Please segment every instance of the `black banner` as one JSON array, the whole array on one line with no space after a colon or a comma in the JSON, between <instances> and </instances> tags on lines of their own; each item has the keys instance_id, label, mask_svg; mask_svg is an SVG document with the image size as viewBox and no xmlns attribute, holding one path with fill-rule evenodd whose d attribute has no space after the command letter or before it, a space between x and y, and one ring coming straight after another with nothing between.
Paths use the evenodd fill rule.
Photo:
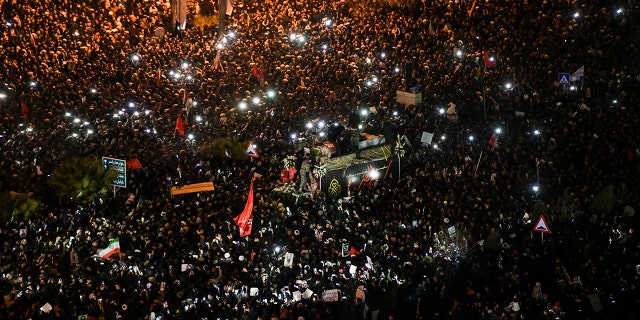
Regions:
<instances>
[{"instance_id":1,"label":"black banner","mask_svg":"<svg viewBox=\"0 0 640 320\"><path fill-rule=\"evenodd\" d=\"M395 155L385 159L376 160L350 165L341 169L337 169L329 171L321 178L321 190L331 197L340 197L347 196L351 193L357 192L363 188L369 188L375 186L376 182L389 178L398 179L400 172L400 158Z\"/></svg>"}]
</instances>

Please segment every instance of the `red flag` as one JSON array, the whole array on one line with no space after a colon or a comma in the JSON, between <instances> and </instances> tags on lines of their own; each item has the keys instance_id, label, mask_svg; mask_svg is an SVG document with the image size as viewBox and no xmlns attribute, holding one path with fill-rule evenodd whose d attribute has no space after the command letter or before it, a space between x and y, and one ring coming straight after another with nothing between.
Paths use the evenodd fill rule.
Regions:
<instances>
[{"instance_id":1,"label":"red flag","mask_svg":"<svg viewBox=\"0 0 640 320\"><path fill-rule=\"evenodd\" d=\"M497 135L494 131L489 141L489 145L490 145L492 149L496 147L497 147Z\"/></svg>"},{"instance_id":2,"label":"red flag","mask_svg":"<svg viewBox=\"0 0 640 320\"><path fill-rule=\"evenodd\" d=\"M182 114L178 114L178 117L176 123L176 129L181 137L185 135L186 126L182 118Z\"/></svg>"},{"instance_id":3,"label":"red flag","mask_svg":"<svg viewBox=\"0 0 640 320\"><path fill-rule=\"evenodd\" d=\"M126 166L131 168L134 169L142 169L143 167L140 162L137 158L134 158L126 162Z\"/></svg>"},{"instance_id":4,"label":"red flag","mask_svg":"<svg viewBox=\"0 0 640 320\"><path fill-rule=\"evenodd\" d=\"M483 51L483 58L485 66L491 68L495 67L495 62L489 57L488 53L484 50Z\"/></svg>"},{"instance_id":5,"label":"red flag","mask_svg":"<svg viewBox=\"0 0 640 320\"><path fill-rule=\"evenodd\" d=\"M256 62L253 66L252 73L253 76L257 78L260 82L263 82L264 80L264 75L261 69L262 68L259 68L257 63Z\"/></svg>"},{"instance_id":6,"label":"red flag","mask_svg":"<svg viewBox=\"0 0 640 320\"><path fill-rule=\"evenodd\" d=\"M241 214L233 218L234 222L239 226L240 230L240 237L244 237L251 234L253 213L253 203L254 199L253 190L253 178L251 181L249 193L245 207Z\"/></svg>"},{"instance_id":7,"label":"red flag","mask_svg":"<svg viewBox=\"0 0 640 320\"><path fill-rule=\"evenodd\" d=\"M25 119L29 118L28 117L29 109L28 105L24 102L22 102L21 105L23 117Z\"/></svg>"}]
</instances>

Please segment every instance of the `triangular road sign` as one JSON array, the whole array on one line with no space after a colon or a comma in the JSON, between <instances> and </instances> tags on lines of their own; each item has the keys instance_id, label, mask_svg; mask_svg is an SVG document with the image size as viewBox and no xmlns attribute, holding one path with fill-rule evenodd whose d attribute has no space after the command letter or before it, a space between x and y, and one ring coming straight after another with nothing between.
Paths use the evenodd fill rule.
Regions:
<instances>
[{"instance_id":1,"label":"triangular road sign","mask_svg":"<svg viewBox=\"0 0 640 320\"><path fill-rule=\"evenodd\" d=\"M533 231L545 233L551 233L551 232L545 219L543 215L541 215L534 226Z\"/></svg>"},{"instance_id":2,"label":"triangular road sign","mask_svg":"<svg viewBox=\"0 0 640 320\"><path fill-rule=\"evenodd\" d=\"M246 154L250 157L254 158L258 158L259 156L257 152L256 147L253 143L254 142L249 141L248 146L246 152Z\"/></svg>"}]
</instances>

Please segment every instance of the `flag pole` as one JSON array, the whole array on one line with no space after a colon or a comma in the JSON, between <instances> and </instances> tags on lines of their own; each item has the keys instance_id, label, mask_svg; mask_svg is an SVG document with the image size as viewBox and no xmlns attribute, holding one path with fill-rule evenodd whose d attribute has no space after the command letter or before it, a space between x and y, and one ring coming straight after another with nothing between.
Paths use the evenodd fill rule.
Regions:
<instances>
[{"instance_id":1,"label":"flag pole","mask_svg":"<svg viewBox=\"0 0 640 320\"><path fill-rule=\"evenodd\" d=\"M483 71L481 77L481 83L483 91L483 110L484 120L486 121L487 116L486 109L486 87L484 81L484 76L486 72L486 64L484 60L484 54L483 57Z\"/></svg>"},{"instance_id":2,"label":"flag pole","mask_svg":"<svg viewBox=\"0 0 640 320\"><path fill-rule=\"evenodd\" d=\"M477 169L478 170L481 159L483 154L483 150L482 150L477 163L474 173L474 177L477 173Z\"/></svg>"}]
</instances>

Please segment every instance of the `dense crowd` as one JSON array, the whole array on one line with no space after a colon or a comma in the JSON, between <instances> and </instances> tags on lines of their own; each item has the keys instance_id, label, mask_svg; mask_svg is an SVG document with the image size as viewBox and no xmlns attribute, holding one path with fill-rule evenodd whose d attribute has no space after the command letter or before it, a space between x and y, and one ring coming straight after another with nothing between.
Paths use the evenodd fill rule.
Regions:
<instances>
[{"instance_id":1,"label":"dense crowd","mask_svg":"<svg viewBox=\"0 0 640 320\"><path fill-rule=\"evenodd\" d=\"M27 221L5 221L0 227L1 319L28 319L204 319L638 319L640 260L637 221L640 145L635 131L640 125L637 108L640 77L638 57L640 7L633 1L421 1L410 9L388 6L379 1L238 1L222 35L216 27L174 29L169 1L24 1L2 0L0 97L0 191L30 192L44 204L39 216ZM349 118L364 108L371 111L364 120L378 131L384 122L397 134L409 137L400 173L337 200L320 193L310 200L272 191L281 186L282 160L300 151L291 135L313 136L306 124L322 121L348 126ZM58 197L47 181L57 164L72 157L138 159L144 168L128 171L128 185L110 197L82 206ZM200 150L210 142L228 135L255 142L260 152L258 159L217 158ZM244 209L250 181L256 172L252 235L241 238L232 219ZM170 186L214 181L215 191L171 197ZM396 90L421 92L424 101L412 106L395 102ZM117 236L122 253L103 260L95 255ZM558 83L558 72L572 73L584 65L584 76L566 85ZM531 231L540 214L546 215L551 234ZM613 190L611 210L605 210L597 200L603 190ZM184 137L175 129L178 116L188 123ZM422 132L434 133L433 144L421 144ZM294 253L292 265L284 266L286 253Z\"/></svg>"}]
</instances>

